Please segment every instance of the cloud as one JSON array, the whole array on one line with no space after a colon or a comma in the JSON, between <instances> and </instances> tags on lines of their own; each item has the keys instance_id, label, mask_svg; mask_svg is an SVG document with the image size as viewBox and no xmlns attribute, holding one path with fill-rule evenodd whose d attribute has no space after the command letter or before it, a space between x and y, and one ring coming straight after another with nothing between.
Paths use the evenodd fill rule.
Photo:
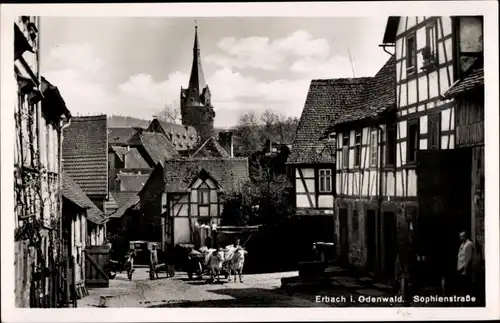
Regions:
<instances>
[{"instance_id":1,"label":"cloud","mask_svg":"<svg viewBox=\"0 0 500 323\"><path fill-rule=\"evenodd\" d=\"M309 58L301 59L296 61L290 66L290 70L305 76L309 76L312 78L332 78L353 77L353 70L351 66L351 62L349 58L342 56L332 56L325 60L316 60ZM355 70L355 65L353 65Z\"/></svg>"},{"instance_id":2,"label":"cloud","mask_svg":"<svg viewBox=\"0 0 500 323\"><path fill-rule=\"evenodd\" d=\"M139 73L131 76L119 85L105 77L112 71L112 66L108 66L104 60L98 56L89 44L66 44L49 51L49 56L45 58L45 65L52 67L43 73L49 81L58 86L67 105L73 115L84 114L117 114L149 119L163 109L165 105L175 103L178 107L181 86L187 86L190 74L179 71L170 74L164 79L155 79L151 74ZM310 78L290 79L262 80L237 71L228 66L217 70L206 78L210 87L216 114L215 124L220 127L234 125L241 114L251 111L259 113L269 108L286 116L297 116L301 113L309 85ZM300 54L300 53L319 56L321 45L316 45L317 49L292 49L293 36L280 41L280 49ZM303 35L298 34L294 37L306 39Z\"/></svg>"},{"instance_id":3,"label":"cloud","mask_svg":"<svg viewBox=\"0 0 500 323\"><path fill-rule=\"evenodd\" d=\"M205 61L225 67L234 67L242 69L247 68L256 68L266 70L277 70L289 59L293 59L305 57L324 60L330 53L330 48L328 42L324 39L313 39L312 35L305 31L299 30L284 38L279 38L272 41L267 37L258 37L256 36L238 39L231 37L222 38L216 45L222 52L216 54L207 56Z\"/></svg>"},{"instance_id":4,"label":"cloud","mask_svg":"<svg viewBox=\"0 0 500 323\"><path fill-rule=\"evenodd\" d=\"M55 47L50 50L50 59L56 61L63 66L67 66L77 70L91 72L97 72L103 68L105 64L101 58L97 57L91 45L87 43L77 44L72 43L68 44L63 44Z\"/></svg>"},{"instance_id":5,"label":"cloud","mask_svg":"<svg viewBox=\"0 0 500 323\"><path fill-rule=\"evenodd\" d=\"M305 79L301 80L288 80L260 81L252 77L245 76L228 68L222 68L206 78L211 90L214 107L216 111L216 124L220 126L234 123L241 114L251 111L260 112L270 109L285 115L300 115L310 81ZM132 76L124 83L118 86L121 99L134 98L148 104L151 109L162 109L164 103L178 102L180 86L188 83L189 75L186 73L176 72L169 75L167 79L156 81L151 75L141 74ZM128 106L129 102L123 104Z\"/></svg>"}]
</instances>

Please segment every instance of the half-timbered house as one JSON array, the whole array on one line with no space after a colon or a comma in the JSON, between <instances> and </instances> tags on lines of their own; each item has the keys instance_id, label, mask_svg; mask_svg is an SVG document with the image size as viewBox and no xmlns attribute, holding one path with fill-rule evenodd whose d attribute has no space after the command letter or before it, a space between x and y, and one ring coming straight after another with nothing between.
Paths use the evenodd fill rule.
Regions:
<instances>
[{"instance_id":1,"label":"half-timbered house","mask_svg":"<svg viewBox=\"0 0 500 323\"><path fill-rule=\"evenodd\" d=\"M394 123L387 123L383 128L381 139L386 142L383 146L383 168L380 175L382 205L387 209L375 216L375 226L382 226L389 233L394 230L394 239L400 263L416 262L416 274L429 279L438 279L444 266L453 262L459 228L467 228L468 217L465 210L470 210L470 182L455 174L470 172L466 163L461 162L465 156L455 149L455 101L443 98L458 76L456 39L459 31L454 27L452 17L389 17L381 46L394 48L396 81L396 119ZM384 251L374 251L382 254L382 270L389 274L393 257L383 257ZM354 144L360 142L354 133ZM409 252L414 252L414 256L409 256Z\"/></svg>"},{"instance_id":2,"label":"half-timbered house","mask_svg":"<svg viewBox=\"0 0 500 323\"><path fill-rule=\"evenodd\" d=\"M386 125L394 123L396 114L396 88L395 59L393 55L374 77L368 83L358 97L344 108L344 113L332 122L326 132L327 137L334 137L336 141L336 167L335 172L336 210L337 218L335 232L338 237L337 252L342 263L375 272L390 271L394 266L395 248L395 232L393 210L390 205L384 204L384 197L394 194L393 182L383 181L385 165L393 165L395 157L395 134L390 132L386 141Z\"/></svg>"},{"instance_id":3,"label":"half-timbered house","mask_svg":"<svg viewBox=\"0 0 500 323\"><path fill-rule=\"evenodd\" d=\"M240 189L241 185L249 179L248 166L248 160L244 158L194 158L192 159L170 159L165 161L164 173L165 183L165 194L162 199L166 202L166 218L164 222L165 244L194 243L195 224L220 224L220 218L223 208L222 195Z\"/></svg>"},{"instance_id":4,"label":"half-timbered house","mask_svg":"<svg viewBox=\"0 0 500 323\"><path fill-rule=\"evenodd\" d=\"M14 117L15 124L14 177L15 253L15 302L17 307L37 307L41 306L54 307L62 296L54 292L55 281L42 274L46 272L45 268L49 268L58 274L55 264L55 244L51 237L58 237L57 233L53 236L48 233L55 229L61 217L62 202L60 194L62 186L61 153L62 130L71 116L57 88L40 75L38 43L39 39L38 29L40 17L22 16L14 21L14 82L17 83ZM59 255L67 258L69 254Z\"/></svg>"},{"instance_id":5,"label":"half-timbered house","mask_svg":"<svg viewBox=\"0 0 500 323\"><path fill-rule=\"evenodd\" d=\"M65 171L85 193L102 213L106 214L106 203L109 197L108 190L108 154L107 131L107 119L106 115L78 117L73 117L71 123L64 131L64 137L62 153L64 168ZM87 233L88 245L102 245L106 237L105 221L99 224L93 223L89 223Z\"/></svg>"},{"instance_id":6,"label":"half-timbered house","mask_svg":"<svg viewBox=\"0 0 500 323\"><path fill-rule=\"evenodd\" d=\"M330 121L336 119L350 102L359 95L370 78L354 78L347 79L312 80L289 157L287 163L293 178L292 183L294 187L296 215L310 218L307 222L314 221L318 230L315 234L315 241L334 241L334 208L335 186L335 137L330 137L323 140L322 136Z\"/></svg>"}]
</instances>

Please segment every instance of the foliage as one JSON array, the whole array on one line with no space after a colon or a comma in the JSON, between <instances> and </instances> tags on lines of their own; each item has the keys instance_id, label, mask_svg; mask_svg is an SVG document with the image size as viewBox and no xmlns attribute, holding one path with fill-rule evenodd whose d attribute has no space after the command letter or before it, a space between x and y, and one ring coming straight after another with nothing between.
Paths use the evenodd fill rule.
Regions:
<instances>
[{"instance_id":1,"label":"foliage","mask_svg":"<svg viewBox=\"0 0 500 323\"><path fill-rule=\"evenodd\" d=\"M277 171L276 158L267 158L257 153L251 161L251 179L243 185L240 191L227 194L224 198L225 205L222 216L223 224L228 225L277 224L282 222L288 218L294 213L292 199L293 195L291 182L284 172Z\"/></svg>"},{"instance_id":2,"label":"foliage","mask_svg":"<svg viewBox=\"0 0 500 323\"><path fill-rule=\"evenodd\" d=\"M181 112L179 106L178 106L176 101L175 101L170 104L166 104L164 109L159 113L158 118L159 120L172 123L181 123Z\"/></svg>"},{"instance_id":3,"label":"foliage","mask_svg":"<svg viewBox=\"0 0 500 323\"><path fill-rule=\"evenodd\" d=\"M258 115L252 112L242 115L239 120L238 124L234 130L236 135L241 138L241 143L240 154L247 156L261 149L266 140L270 140L275 142L288 144L292 142L298 125L298 119L294 117L286 117L267 109L262 115Z\"/></svg>"}]
</instances>

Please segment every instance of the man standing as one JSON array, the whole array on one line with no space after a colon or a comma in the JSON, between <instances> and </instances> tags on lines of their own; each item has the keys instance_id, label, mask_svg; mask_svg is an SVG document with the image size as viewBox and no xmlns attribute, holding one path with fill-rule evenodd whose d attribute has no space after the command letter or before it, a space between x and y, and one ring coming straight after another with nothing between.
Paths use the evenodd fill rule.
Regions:
<instances>
[{"instance_id":1,"label":"man standing","mask_svg":"<svg viewBox=\"0 0 500 323\"><path fill-rule=\"evenodd\" d=\"M156 246L154 243L150 251L150 279L155 279L155 275L157 279L158 278L158 274L156 272L156 267L158 263L158 257L157 253Z\"/></svg>"},{"instance_id":2,"label":"man standing","mask_svg":"<svg viewBox=\"0 0 500 323\"><path fill-rule=\"evenodd\" d=\"M457 266L456 270L457 278L456 283L457 291L465 294L470 293L471 280L472 276L472 268L473 244L467 235L466 231L461 231L460 234L461 245L458 252L457 259Z\"/></svg>"}]
</instances>

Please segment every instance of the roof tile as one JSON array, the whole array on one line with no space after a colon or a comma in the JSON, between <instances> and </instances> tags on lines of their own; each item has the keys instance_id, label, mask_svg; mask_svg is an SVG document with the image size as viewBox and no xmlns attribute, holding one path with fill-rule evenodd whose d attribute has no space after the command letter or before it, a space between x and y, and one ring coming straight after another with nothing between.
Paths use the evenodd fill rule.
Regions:
<instances>
[{"instance_id":1,"label":"roof tile","mask_svg":"<svg viewBox=\"0 0 500 323\"><path fill-rule=\"evenodd\" d=\"M396 101L396 73L395 56L393 55L384 65L375 76L375 77L371 79L360 94L358 98L350 104L342 115L341 115L330 124L333 126L348 122L372 117L377 115L382 112L386 111L390 108L395 107Z\"/></svg>"},{"instance_id":2,"label":"roof tile","mask_svg":"<svg viewBox=\"0 0 500 323\"><path fill-rule=\"evenodd\" d=\"M458 95L475 89L479 87L484 86L484 68L480 68L472 71L461 80L455 84L443 95L447 98L452 98Z\"/></svg>"},{"instance_id":3,"label":"roof tile","mask_svg":"<svg viewBox=\"0 0 500 323\"><path fill-rule=\"evenodd\" d=\"M87 195L107 195L108 184L107 171L107 153L108 149L107 138L107 119L106 115L101 115L97 116L77 117L71 118L71 124L64 130L63 145L63 161L65 170L81 188Z\"/></svg>"},{"instance_id":4,"label":"roof tile","mask_svg":"<svg viewBox=\"0 0 500 323\"><path fill-rule=\"evenodd\" d=\"M102 212L96 206L69 175L63 172L63 190L62 192L63 196L75 204L82 208L87 209L87 219L92 222L99 224L103 223L105 219Z\"/></svg>"},{"instance_id":5,"label":"roof tile","mask_svg":"<svg viewBox=\"0 0 500 323\"><path fill-rule=\"evenodd\" d=\"M164 134L151 132L144 132L140 134L140 138L142 145L153 161L156 164L163 161L168 158L172 158L178 156L179 154L172 144Z\"/></svg>"},{"instance_id":6,"label":"roof tile","mask_svg":"<svg viewBox=\"0 0 500 323\"><path fill-rule=\"evenodd\" d=\"M166 192L184 192L188 187L199 175L202 170L205 170L209 175L215 179L224 190L230 191L239 188L241 184L249 179L248 158L191 158L189 159L171 159L166 161L165 168Z\"/></svg>"},{"instance_id":7,"label":"roof tile","mask_svg":"<svg viewBox=\"0 0 500 323\"><path fill-rule=\"evenodd\" d=\"M225 158L231 158L230 154L226 151L216 139L212 137L209 137L202 145L191 157L192 158L204 157Z\"/></svg>"},{"instance_id":8,"label":"roof tile","mask_svg":"<svg viewBox=\"0 0 500 323\"><path fill-rule=\"evenodd\" d=\"M320 139L330 122L342 114L347 105L357 98L371 77L362 77L360 78L350 78L334 79L312 80L301 117L298 126L288 163L293 164L316 163L331 163L334 159L331 154L322 154L317 148L324 147Z\"/></svg>"}]
</instances>

